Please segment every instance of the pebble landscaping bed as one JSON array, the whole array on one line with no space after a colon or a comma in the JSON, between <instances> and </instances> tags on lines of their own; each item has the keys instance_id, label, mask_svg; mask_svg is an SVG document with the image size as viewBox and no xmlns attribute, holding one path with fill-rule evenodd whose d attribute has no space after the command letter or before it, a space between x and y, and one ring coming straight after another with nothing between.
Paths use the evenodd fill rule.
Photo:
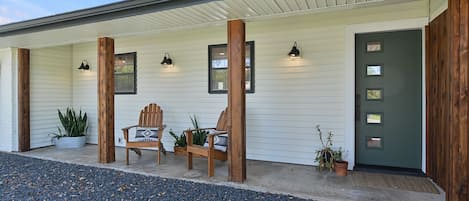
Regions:
<instances>
[{"instance_id":1,"label":"pebble landscaping bed","mask_svg":"<svg viewBox=\"0 0 469 201\"><path fill-rule=\"evenodd\" d=\"M303 200L299 198L285 195L258 192L254 191L238 189L230 187L216 185L197 183L188 181L140 175L102 168L91 167L38 159L7 153L0 152L0 200L165 200L185 200L189 201L196 200L206 200L210 201L231 200L235 201L242 200L252 201L259 200Z\"/></svg>"}]
</instances>

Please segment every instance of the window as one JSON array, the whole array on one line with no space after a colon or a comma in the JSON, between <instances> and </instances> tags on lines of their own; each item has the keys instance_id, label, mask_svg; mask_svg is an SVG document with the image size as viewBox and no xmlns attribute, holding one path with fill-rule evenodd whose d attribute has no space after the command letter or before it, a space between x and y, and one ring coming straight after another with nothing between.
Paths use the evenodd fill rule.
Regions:
<instances>
[{"instance_id":1,"label":"window","mask_svg":"<svg viewBox=\"0 0 469 201\"><path fill-rule=\"evenodd\" d=\"M367 88L366 91L367 96L366 99L368 101L379 101L383 99L383 90L378 88L376 89L371 89Z\"/></svg>"},{"instance_id":2,"label":"window","mask_svg":"<svg viewBox=\"0 0 469 201\"><path fill-rule=\"evenodd\" d=\"M372 42L367 42L367 46L366 51L369 52L378 52L382 51L383 47L382 49L382 43L378 41L374 41Z\"/></svg>"},{"instance_id":3,"label":"window","mask_svg":"<svg viewBox=\"0 0 469 201\"><path fill-rule=\"evenodd\" d=\"M382 124L382 114L380 113L367 113L367 118L366 123L369 124L373 124L377 125Z\"/></svg>"},{"instance_id":4,"label":"window","mask_svg":"<svg viewBox=\"0 0 469 201\"><path fill-rule=\"evenodd\" d=\"M114 79L115 79L115 94L136 94L136 52L131 53L117 54L115 56Z\"/></svg>"},{"instance_id":5,"label":"window","mask_svg":"<svg viewBox=\"0 0 469 201\"><path fill-rule=\"evenodd\" d=\"M377 149L382 149L383 147L383 138L381 137L374 137L366 136L366 148Z\"/></svg>"},{"instance_id":6,"label":"window","mask_svg":"<svg viewBox=\"0 0 469 201\"><path fill-rule=\"evenodd\" d=\"M227 82L228 74L227 44L223 44L219 45L208 45L209 61L209 82L208 89L209 93L214 94L223 93L227 93L227 89L228 81ZM246 43L246 48L245 52L246 56L245 73L246 93L254 93L254 41L250 41Z\"/></svg>"},{"instance_id":7,"label":"window","mask_svg":"<svg viewBox=\"0 0 469 201\"><path fill-rule=\"evenodd\" d=\"M382 66L380 65L367 65L367 72L366 70L367 76L381 76L382 74Z\"/></svg>"}]
</instances>

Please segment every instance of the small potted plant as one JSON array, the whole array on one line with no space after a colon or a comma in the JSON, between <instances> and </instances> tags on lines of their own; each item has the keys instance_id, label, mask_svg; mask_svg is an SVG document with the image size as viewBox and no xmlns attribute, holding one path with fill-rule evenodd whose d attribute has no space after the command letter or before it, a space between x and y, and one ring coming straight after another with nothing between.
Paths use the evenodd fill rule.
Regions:
<instances>
[{"instance_id":1,"label":"small potted plant","mask_svg":"<svg viewBox=\"0 0 469 201\"><path fill-rule=\"evenodd\" d=\"M52 134L52 141L56 146L56 147L60 149L69 148L79 148L84 146L86 142L86 136L88 127L87 116L86 112L79 111L78 115L73 108L67 108L65 113L62 113L58 108L58 116L62 127L58 126L58 131Z\"/></svg>"},{"instance_id":2,"label":"small potted plant","mask_svg":"<svg viewBox=\"0 0 469 201\"><path fill-rule=\"evenodd\" d=\"M343 160L342 155L342 150L340 147L339 150L332 152L334 153L333 157L334 163L334 168L336 175L341 176L347 176L348 161Z\"/></svg>"},{"instance_id":3,"label":"small potted plant","mask_svg":"<svg viewBox=\"0 0 469 201\"><path fill-rule=\"evenodd\" d=\"M194 114L194 116L190 116L191 121L194 128L191 130L195 130L193 132L193 144L203 146L206 141L207 135L209 132L203 129L200 129L199 123L197 118ZM172 128L169 132L169 134L173 137L175 141L174 146L174 151L175 155L186 155L187 143L187 141L186 136L184 132L178 136L177 134L172 131ZM199 156L196 154L194 154L194 156Z\"/></svg>"},{"instance_id":4,"label":"small potted plant","mask_svg":"<svg viewBox=\"0 0 469 201\"><path fill-rule=\"evenodd\" d=\"M316 125L316 129L319 136L320 140L322 146L321 149L316 151L315 163L316 162L320 163L319 164L318 168L320 171L324 168L328 169L332 171L334 167L334 161L333 156L334 158L334 152L331 147L332 147L332 140L333 132L331 131L328 132L328 135L324 141L324 139L323 134L320 128L320 125Z\"/></svg>"},{"instance_id":5,"label":"small potted plant","mask_svg":"<svg viewBox=\"0 0 469 201\"><path fill-rule=\"evenodd\" d=\"M187 147L186 137L184 133L183 133L180 135L179 136L175 134L172 130L173 129L170 129L169 134L175 139L174 146L174 154L177 155L186 155L186 145Z\"/></svg>"}]
</instances>

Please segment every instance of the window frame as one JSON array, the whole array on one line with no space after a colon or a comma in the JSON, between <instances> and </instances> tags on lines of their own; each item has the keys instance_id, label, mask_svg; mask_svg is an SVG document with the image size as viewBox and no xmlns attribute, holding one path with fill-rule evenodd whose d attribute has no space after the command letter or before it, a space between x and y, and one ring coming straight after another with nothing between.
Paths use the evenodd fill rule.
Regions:
<instances>
[{"instance_id":1,"label":"window frame","mask_svg":"<svg viewBox=\"0 0 469 201\"><path fill-rule=\"evenodd\" d=\"M116 80L115 78L114 80L115 84L114 89L114 94L117 95L136 95L137 93L137 52L130 52L126 53L122 53L116 54L114 56L115 60L118 56L131 55L133 56L133 62L134 60L133 66L134 72L133 70L134 78L134 84L133 91L131 92L117 92L115 87L116 85ZM114 79L115 77L116 72L115 69L116 65L114 62L114 69L113 73Z\"/></svg>"},{"instance_id":2,"label":"window frame","mask_svg":"<svg viewBox=\"0 0 469 201\"><path fill-rule=\"evenodd\" d=\"M211 94L227 94L228 90L214 90L212 87L212 69L213 71L212 64L212 48L218 48L223 47L227 48L227 44L217 44L213 45L208 45L208 93ZM245 45L249 45L250 51L250 55L249 53L250 59L250 64L249 68L251 72L250 89L245 91L247 92L245 93L255 93L255 42L253 41L247 41ZM228 70L228 66L227 68L216 68L219 69L224 69Z\"/></svg>"}]
</instances>

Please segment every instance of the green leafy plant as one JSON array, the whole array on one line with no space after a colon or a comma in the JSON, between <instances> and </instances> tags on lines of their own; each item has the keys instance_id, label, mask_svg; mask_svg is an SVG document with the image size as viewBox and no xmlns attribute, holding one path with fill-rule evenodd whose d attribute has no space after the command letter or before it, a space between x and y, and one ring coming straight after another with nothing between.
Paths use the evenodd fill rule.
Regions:
<instances>
[{"instance_id":1,"label":"green leafy plant","mask_svg":"<svg viewBox=\"0 0 469 201\"><path fill-rule=\"evenodd\" d=\"M324 140L323 134L320 128L320 125L316 125L316 130L319 136L321 143L322 147L321 149L316 151L315 163L316 162L320 163L319 164L319 170L322 170L322 168L326 168L332 171L334 166L334 157L338 157L338 156L332 148L332 142L333 132L329 131L327 136ZM340 157L342 155L340 149Z\"/></svg>"},{"instance_id":2,"label":"green leafy plant","mask_svg":"<svg viewBox=\"0 0 469 201\"><path fill-rule=\"evenodd\" d=\"M82 112L81 109L78 114L77 114L73 108L67 108L65 112L63 114L58 108L58 115L62 128L58 125L58 131L54 133L50 134L52 135L52 139L56 138L58 139L62 137L77 137L86 136L87 131L88 127L87 116L86 112Z\"/></svg>"},{"instance_id":3,"label":"green leafy plant","mask_svg":"<svg viewBox=\"0 0 469 201\"><path fill-rule=\"evenodd\" d=\"M193 142L194 144L203 146L206 141L207 135L209 132L205 130L200 129L199 123L197 118L194 114L194 116L190 116L191 121L195 131L193 133Z\"/></svg>"},{"instance_id":4,"label":"green leafy plant","mask_svg":"<svg viewBox=\"0 0 469 201\"><path fill-rule=\"evenodd\" d=\"M169 133L175 140L174 146L177 147L185 147L187 146L186 137L183 131L182 135L181 133L179 136L174 133L172 129L170 129Z\"/></svg>"},{"instance_id":5,"label":"green leafy plant","mask_svg":"<svg viewBox=\"0 0 469 201\"><path fill-rule=\"evenodd\" d=\"M342 148L338 148L340 149L336 151L333 151L333 160L337 162L342 162L343 160L343 155Z\"/></svg>"},{"instance_id":6,"label":"green leafy plant","mask_svg":"<svg viewBox=\"0 0 469 201\"><path fill-rule=\"evenodd\" d=\"M193 144L203 146L206 141L207 135L209 132L200 128L198 119L194 114L193 116L189 116L191 120L192 124L194 128L190 130L195 130L192 132ZM184 132L179 135L179 136L170 129L169 133L175 140L174 146L177 147L186 147L187 143L186 136Z\"/></svg>"}]
</instances>

